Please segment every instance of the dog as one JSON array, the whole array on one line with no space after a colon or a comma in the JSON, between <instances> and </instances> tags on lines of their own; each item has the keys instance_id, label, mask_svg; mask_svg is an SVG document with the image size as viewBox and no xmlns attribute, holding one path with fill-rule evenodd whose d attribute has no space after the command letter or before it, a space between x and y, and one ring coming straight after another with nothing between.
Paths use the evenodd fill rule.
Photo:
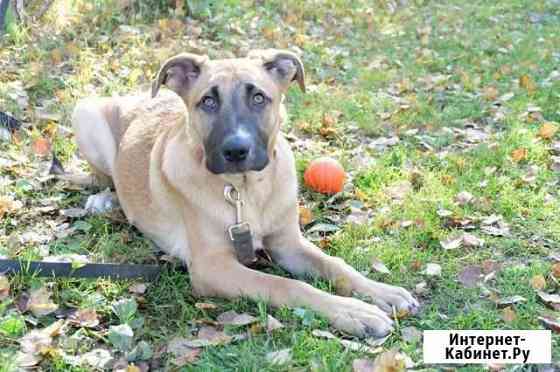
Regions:
<instances>
[{"instance_id":1,"label":"dog","mask_svg":"<svg viewBox=\"0 0 560 372\"><path fill-rule=\"evenodd\" d=\"M393 321L388 315L395 312L413 314L418 308L418 301L405 289L373 281L365 277L339 258L330 256L303 237L299 227L297 200L297 178L292 150L279 131L286 116L284 96L293 81L305 92L304 66L296 55L288 51L268 49L250 52L245 58L212 60L205 56L183 53L168 59L161 67L153 83L151 94L106 98L91 98L79 101L71 117L79 149L99 183L113 184L127 219L168 254L178 257L186 263L195 295L230 298L244 297L266 300L273 306L305 307L324 315L336 329L361 337L383 337L392 331ZM263 273L247 266L257 249L264 249L274 262L295 276L317 276L337 284L347 296L328 294L302 281ZM371 304L351 297L353 292L371 300Z\"/></svg>"}]
</instances>

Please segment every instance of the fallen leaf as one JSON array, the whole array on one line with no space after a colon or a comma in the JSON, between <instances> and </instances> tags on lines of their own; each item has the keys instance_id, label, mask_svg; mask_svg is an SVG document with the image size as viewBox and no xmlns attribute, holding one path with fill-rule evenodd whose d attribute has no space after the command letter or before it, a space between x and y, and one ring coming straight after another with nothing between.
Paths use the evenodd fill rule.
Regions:
<instances>
[{"instance_id":1,"label":"fallen leaf","mask_svg":"<svg viewBox=\"0 0 560 372\"><path fill-rule=\"evenodd\" d=\"M533 276L530 281L531 287L536 290L540 291L544 289L546 286L546 280L543 275L538 274L538 275Z\"/></svg>"},{"instance_id":2,"label":"fallen leaf","mask_svg":"<svg viewBox=\"0 0 560 372\"><path fill-rule=\"evenodd\" d=\"M560 333L560 322L558 318L554 318L549 316L542 316L538 317L538 319L545 327L557 333Z\"/></svg>"},{"instance_id":3,"label":"fallen leaf","mask_svg":"<svg viewBox=\"0 0 560 372\"><path fill-rule=\"evenodd\" d=\"M556 262L558 263L553 264L551 268L551 275L556 278L559 279L560 279L560 262Z\"/></svg>"},{"instance_id":4,"label":"fallen leaf","mask_svg":"<svg viewBox=\"0 0 560 372\"><path fill-rule=\"evenodd\" d=\"M100 322L97 313L95 309L80 309L73 314L70 318L70 323L74 324L80 327L91 328L98 326Z\"/></svg>"},{"instance_id":5,"label":"fallen leaf","mask_svg":"<svg viewBox=\"0 0 560 372\"><path fill-rule=\"evenodd\" d=\"M371 267L376 271L385 274L391 274L390 270L378 259L374 257L371 261Z\"/></svg>"},{"instance_id":6,"label":"fallen leaf","mask_svg":"<svg viewBox=\"0 0 560 372\"><path fill-rule=\"evenodd\" d=\"M550 122L544 122L539 129L538 134L538 136L542 138L543 139L548 140L554 137L555 133L556 134L558 130L558 126Z\"/></svg>"},{"instance_id":7,"label":"fallen leaf","mask_svg":"<svg viewBox=\"0 0 560 372\"><path fill-rule=\"evenodd\" d=\"M187 346L195 348L201 347L221 345L230 343L234 339L230 336L212 326L202 326L197 334L197 338L192 340L186 340L185 343Z\"/></svg>"},{"instance_id":8,"label":"fallen leaf","mask_svg":"<svg viewBox=\"0 0 560 372\"><path fill-rule=\"evenodd\" d=\"M259 320L255 317L245 313L239 314L232 310L220 314L217 318L218 323L225 325L243 326L257 322Z\"/></svg>"},{"instance_id":9,"label":"fallen leaf","mask_svg":"<svg viewBox=\"0 0 560 372\"><path fill-rule=\"evenodd\" d=\"M527 159L528 155L528 150L525 148L520 148L513 150L511 154L512 160L515 162L520 162Z\"/></svg>"},{"instance_id":10,"label":"fallen leaf","mask_svg":"<svg viewBox=\"0 0 560 372\"><path fill-rule=\"evenodd\" d=\"M526 89L529 95L533 95L535 92L537 88L536 84L534 82L528 75L525 74L519 77L519 84L522 88Z\"/></svg>"},{"instance_id":11,"label":"fallen leaf","mask_svg":"<svg viewBox=\"0 0 560 372\"><path fill-rule=\"evenodd\" d=\"M109 331L107 337L112 346L119 350L124 352L129 350L132 346L132 342L134 335L132 328L127 324L122 324L117 326L110 326Z\"/></svg>"},{"instance_id":12,"label":"fallen leaf","mask_svg":"<svg viewBox=\"0 0 560 372\"><path fill-rule=\"evenodd\" d=\"M462 235L451 236L444 240L440 241L440 245L446 250L450 250L460 248L463 243L463 235L461 234Z\"/></svg>"},{"instance_id":13,"label":"fallen leaf","mask_svg":"<svg viewBox=\"0 0 560 372\"><path fill-rule=\"evenodd\" d=\"M292 354L291 349L287 348L281 350L267 353L265 359L266 357L267 362L274 365L283 365L289 363L292 359Z\"/></svg>"},{"instance_id":14,"label":"fallen leaf","mask_svg":"<svg viewBox=\"0 0 560 372\"><path fill-rule=\"evenodd\" d=\"M9 281L7 277L3 275L0 275L0 301L2 301L8 297L10 293L10 285Z\"/></svg>"},{"instance_id":15,"label":"fallen leaf","mask_svg":"<svg viewBox=\"0 0 560 372\"><path fill-rule=\"evenodd\" d=\"M428 293L428 284L424 281L419 283L415 286L414 292L419 295L423 295L427 293Z\"/></svg>"},{"instance_id":16,"label":"fallen leaf","mask_svg":"<svg viewBox=\"0 0 560 372\"><path fill-rule=\"evenodd\" d=\"M463 244L467 247L482 247L484 244L484 240L481 239L472 234L468 233L464 233L462 238L463 240Z\"/></svg>"},{"instance_id":17,"label":"fallen leaf","mask_svg":"<svg viewBox=\"0 0 560 372\"><path fill-rule=\"evenodd\" d=\"M30 292L27 308L32 312L35 317L44 316L52 313L58 309L58 305L51 301L51 294L48 290L47 287L43 286Z\"/></svg>"},{"instance_id":18,"label":"fallen leaf","mask_svg":"<svg viewBox=\"0 0 560 372\"><path fill-rule=\"evenodd\" d=\"M502 319L507 323L511 323L516 320L517 316L515 312L511 306L508 306L502 310Z\"/></svg>"},{"instance_id":19,"label":"fallen leaf","mask_svg":"<svg viewBox=\"0 0 560 372\"><path fill-rule=\"evenodd\" d=\"M188 346L188 340L181 338L176 337L172 339L169 343L167 347L167 352L174 356L173 363L179 367L189 364L191 364L197 360L202 350L201 348L195 348Z\"/></svg>"},{"instance_id":20,"label":"fallen leaf","mask_svg":"<svg viewBox=\"0 0 560 372\"><path fill-rule=\"evenodd\" d=\"M549 294L545 292L541 291L538 291L537 294L539 299L546 305L555 310L560 310L560 295L556 294Z\"/></svg>"},{"instance_id":21,"label":"fallen leaf","mask_svg":"<svg viewBox=\"0 0 560 372\"><path fill-rule=\"evenodd\" d=\"M517 295L509 297L508 297L496 300L496 305L501 308L527 301L527 299L521 296Z\"/></svg>"},{"instance_id":22,"label":"fallen leaf","mask_svg":"<svg viewBox=\"0 0 560 372\"><path fill-rule=\"evenodd\" d=\"M32 146L33 153L38 156L45 156L50 154L51 146L50 142L47 138L39 137L33 141Z\"/></svg>"},{"instance_id":23,"label":"fallen leaf","mask_svg":"<svg viewBox=\"0 0 560 372\"><path fill-rule=\"evenodd\" d=\"M213 310L217 309L217 306L215 304L211 303L198 302L194 304L196 308L202 310Z\"/></svg>"},{"instance_id":24,"label":"fallen leaf","mask_svg":"<svg viewBox=\"0 0 560 372\"><path fill-rule=\"evenodd\" d=\"M396 350L390 350L392 351L387 351L378 356L375 360L372 372L398 372L403 371L414 366L411 359L405 354L401 353Z\"/></svg>"},{"instance_id":25,"label":"fallen leaf","mask_svg":"<svg viewBox=\"0 0 560 372\"><path fill-rule=\"evenodd\" d=\"M476 287L477 283L481 281L483 276L482 273L482 266L468 266L462 270L458 277L459 282L466 288L471 288Z\"/></svg>"},{"instance_id":26,"label":"fallen leaf","mask_svg":"<svg viewBox=\"0 0 560 372\"><path fill-rule=\"evenodd\" d=\"M95 349L80 356L80 361L94 368L102 370L108 368L112 363L114 359L110 352L107 350L98 348L100 349Z\"/></svg>"},{"instance_id":27,"label":"fallen leaf","mask_svg":"<svg viewBox=\"0 0 560 372\"><path fill-rule=\"evenodd\" d=\"M299 221L302 226L308 225L309 223L313 222L314 219L313 214L311 209L304 206L299 206Z\"/></svg>"},{"instance_id":28,"label":"fallen leaf","mask_svg":"<svg viewBox=\"0 0 560 372\"><path fill-rule=\"evenodd\" d=\"M456 195L455 200L460 206L463 206L473 201L474 197L472 194L466 191L462 191Z\"/></svg>"},{"instance_id":29,"label":"fallen leaf","mask_svg":"<svg viewBox=\"0 0 560 372\"><path fill-rule=\"evenodd\" d=\"M267 324L266 328L269 333L275 330L282 328L284 328L284 325L279 321L275 318L270 315L267 315Z\"/></svg>"},{"instance_id":30,"label":"fallen leaf","mask_svg":"<svg viewBox=\"0 0 560 372\"><path fill-rule=\"evenodd\" d=\"M423 274L430 276L441 276L441 272L442 270L441 266L438 264L432 263L428 263L426 266L425 271L424 269Z\"/></svg>"}]
</instances>

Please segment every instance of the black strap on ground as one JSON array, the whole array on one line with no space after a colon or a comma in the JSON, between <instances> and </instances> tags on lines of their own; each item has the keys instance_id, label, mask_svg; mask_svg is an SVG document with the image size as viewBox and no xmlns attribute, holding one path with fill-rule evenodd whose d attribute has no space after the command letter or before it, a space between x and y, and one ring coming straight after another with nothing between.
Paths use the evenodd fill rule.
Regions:
<instances>
[{"instance_id":1,"label":"black strap on ground","mask_svg":"<svg viewBox=\"0 0 560 372\"><path fill-rule=\"evenodd\" d=\"M141 278L147 280L152 280L158 277L161 270L160 266L154 265L120 264L90 263L82 265L78 265L66 262L23 261L4 259L0 259L0 273L16 274L21 272L33 274L43 277L62 277L85 278L94 278L103 277L117 279L122 279Z\"/></svg>"},{"instance_id":2,"label":"black strap on ground","mask_svg":"<svg viewBox=\"0 0 560 372\"><path fill-rule=\"evenodd\" d=\"M0 0L0 36L3 34L4 30L4 26L7 12L9 3L10 0Z\"/></svg>"}]
</instances>

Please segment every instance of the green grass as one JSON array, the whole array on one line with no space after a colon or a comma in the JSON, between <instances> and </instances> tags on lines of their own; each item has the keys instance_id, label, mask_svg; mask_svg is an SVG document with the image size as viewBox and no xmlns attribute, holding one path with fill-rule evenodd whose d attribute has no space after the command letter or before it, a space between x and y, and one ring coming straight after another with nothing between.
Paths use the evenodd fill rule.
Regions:
<instances>
[{"instance_id":1,"label":"green grass","mask_svg":"<svg viewBox=\"0 0 560 372\"><path fill-rule=\"evenodd\" d=\"M421 364L421 343L404 341L399 330L407 326L428 329L543 329L536 317L553 312L539 302L529 280L537 274L547 278L547 291L559 291L550 277L550 254L558 250L560 235L558 191L559 173L552 170L551 142L537 138L541 120L531 121L524 116L529 104L541 107L542 121L559 122L560 79L551 78L559 66L560 12L552 0L472 1L413 1L393 12L386 1L334 1L302 3L296 0L263 2L258 8L248 0L217 1L210 10L199 0L195 20L174 16L164 1L155 1L153 7L140 2L131 9L119 10L118 2L100 1L73 1L66 24L55 7L34 27L20 26L9 19L8 36L0 42L0 61L11 68L0 73L0 107L26 122L16 141L0 143L1 158L24 159L16 165L0 169L0 194L24 202L22 210L5 214L0 221L0 255L38 260L46 248L35 242L18 243L18 236L30 230L49 229L47 222L60 223L56 213L34 213L47 200L58 209L83 206L91 190L72 190L57 182L37 183L37 167L49 162L32 154L31 141L39 136L52 136L53 149L65 163L70 162L76 149L69 127L69 114L76 100L90 94L108 95L133 91L149 83L162 60L181 51L203 51L214 57L242 53L246 48L298 47L306 67L308 94L292 89L287 98L290 119L284 130L314 141L312 147L296 154L300 175L310 159L324 154L340 158L352 175L353 189L344 197L358 199L374 211L374 217L363 226L340 225L340 230L329 237L327 252L342 257L372 278L411 289L424 280L430 290L420 297L423 306L420 314L403 320L383 347L398 347ZM246 300L198 299L192 296L188 274L167 263L162 275L138 301L145 324L135 339L147 341L157 351L174 337L191 335L200 320L213 320L221 312L232 309L261 317L268 312L287 326L271 335L260 333L245 341L205 349L196 363L182 370L303 370L350 371L352 360L365 355L346 350L336 342L312 337L312 329L329 329L326 321L317 316L306 322L290 309L276 309ZM0 304L0 361L10 360L18 349L18 339L29 330L54 322L50 315L33 324L14 305L23 292L43 283L53 283L54 302L65 308L95 308L102 318L101 330L90 331L83 352L107 343L104 330L119 323L111 308L113 301L130 297L129 282L102 280L40 279L29 273L11 278L12 298ZM102 216L69 221L78 231L72 236L47 242L49 254L77 253L105 262L155 262L153 247L135 228ZM501 215L510 226L511 236L495 238L481 233L478 222L472 233L486 240L485 247L444 251L439 242L457 231L437 214L440 209L451 210L455 219ZM466 289L456 278L466 265L480 265L489 259L502 263L502 269L485 286L502 298L519 294L528 300L513 307L517 317L512 323L503 322L502 311L478 288ZM348 213L333 209L328 198L301 188L301 202L312 205L316 220L328 221ZM416 171L422 179L400 203L387 196L387 187L413 178ZM483 142L468 145L452 129L462 129L470 122L489 135ZM281 368L268 364L266 353L288 347L292 349L292 362ZM64 119L54 124L36 119L34 108L49 102ZM323 138L319 133L324 115L339 112L335 137ZM31 106L20 107L6 82L22 81ZM401 142L380 152L366 146L369 141L396 134ZM53 371L80 370L55 357L43 361L42 368ZM431 279L420 273L427 263L440 263L443 276ZM457 192L470 191L478 201L462 207L453 202ZM369 263L374 255L392 271L391 275L370 272ZM514 97L503 102L484 97L488 86L496 88L498 97L511 93ZM526 74L536 86L533 92L519 86L519 78ZM527 148L527 160L511 161L512 150ZM560 338L553 336L553 361L560 362ZM199 301L216 303L217 310L200 310L193 305ZM531 165L539 168L533 183L523 181ZM373 159L357 167L356 146L359 154ZM332 292L332 284L316 280L313 284ZM160 366L172 368L171 361L163 354ZM120 25L134 26L139 32L130 34ZM403 229L399 223L408 220L417 222ZM432 29L428 38L421 39L427 25ZM479 366L461 368L466 371L484 370ZM4 361L0 371L10 371L10 365ZM276 267L268 271L288 275Z\"/></svg>"}]
</instances>

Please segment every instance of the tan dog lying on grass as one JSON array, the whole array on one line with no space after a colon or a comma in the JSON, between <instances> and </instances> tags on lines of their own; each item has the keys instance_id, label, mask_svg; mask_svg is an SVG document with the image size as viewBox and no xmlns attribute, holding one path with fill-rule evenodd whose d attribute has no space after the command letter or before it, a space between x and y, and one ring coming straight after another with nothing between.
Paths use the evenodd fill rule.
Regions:
<instances>
[{"instance_id":1,"label":"tan dog lying on grass","mask_svg":"<svg viewBox=\"0 0 560 372\"><path fill-rule=\"evenodd\" d=\"M339 258L328 256L302 236L298 222L297 197L297 180L293 154L288 144L279 132L285 117L283 97L293 80L304 90L304 69L300 60L290 52L274 50L253 51L244 59L211 60L204 56L181 54L166 61L161 68L153 85L152 97L138 95L116 98L94 98L80 101L75 109L72 120L80 150L99 180L113 183L127 219L168 253L186 261L195 292L200 296L243 297L268 300L273 306L307 307L327 317L337 329L359 336L384 336L391 331L393 322L387 314L394 311L414 314L419 304L405 289L369 280ZM263 248L275 262L295 276L315 275L345 286L349 294L355 292L370 299L373 305L354 298L327 294L302 281L267 274L251 269L243 264L252 261L254 250ZM159 91L162 84L174 92Z\"/></svg>"}]
</instances>

